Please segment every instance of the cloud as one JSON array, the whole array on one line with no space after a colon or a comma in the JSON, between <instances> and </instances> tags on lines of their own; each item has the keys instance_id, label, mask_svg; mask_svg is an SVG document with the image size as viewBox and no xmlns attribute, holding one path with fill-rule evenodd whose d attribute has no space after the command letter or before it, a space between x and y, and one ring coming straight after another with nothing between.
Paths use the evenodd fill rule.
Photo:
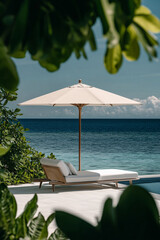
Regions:
<instances>
[{"instance_id":1,"label":"cloud","mask_svg":"<svg viewBox=\"0 0 160 240\"><path fill-rule=\"evenodd\" d=\"M149 97L148 98L143 100L139 100L142 104L143 105L136 106L134 107L133 112L134 113L136 113L136 110L138 115L140 115L140 114L144 116L145 117L153 118L156 117L160 117L160 98L158 98L154 96L151 96Z\"/></svg>"},{"instance_id":2,"label":"cloud","mask_svg":"<svg viewBox=\"0 0 160 240\"><path fill-rule=\"evenodd\" d=\"M146 99L142 99L144 100L138 99L133 99L139 102L141 102L141 105L126 106L122 106L104 107L94 107L91 109L89 109L89 107L85 110L84 115L85 117L89 117L104 118L104 117L109 118L160 118L160 98L158 98L154 96L150 96Z\"/></svg>"}]
</instances>

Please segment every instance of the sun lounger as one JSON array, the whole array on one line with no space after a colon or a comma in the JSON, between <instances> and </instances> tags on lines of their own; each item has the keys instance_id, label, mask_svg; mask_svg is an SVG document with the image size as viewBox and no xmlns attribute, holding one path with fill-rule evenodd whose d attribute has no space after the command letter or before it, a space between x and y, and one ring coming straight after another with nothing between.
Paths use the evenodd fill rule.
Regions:
<instances>
[{"instance_id":1,"label":"sun lounger","mask_svg":"<svg viewBox=\"0 0 160 240\"><path fill-rule=\"evenodd\" d=\"M72 164L63 162L62 160L52 159L43 158L42 160L41 158L41 163L47 178L45 179L40 179L40 188L41 186L43 181L49 181L52 186L54 192L55 186L56 185L68 185L83 184L96 183L101 184L106 184L111 182L116 184L116 187L118 187L118 182L125 181L129 181L131 185L132 184L132 180L134 180L138 179L138 173L136 172L123 170L113 169L88 170L84 171L76 171Z\"/></svg>"}]
</instances>

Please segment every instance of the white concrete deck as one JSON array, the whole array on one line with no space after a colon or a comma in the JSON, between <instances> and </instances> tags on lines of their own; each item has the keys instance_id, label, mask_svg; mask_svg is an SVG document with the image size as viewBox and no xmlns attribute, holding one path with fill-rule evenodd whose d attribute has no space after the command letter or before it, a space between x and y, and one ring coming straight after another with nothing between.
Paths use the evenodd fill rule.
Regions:
<instances>
[{"instance_id":1,"label":"white concrete deck","mask_svg":"<svg viewBox=\"0 0 160 240\"><path fill-rule=\"evenodd\" d=\"M109 186L101 186L93 184L92 185L70 186L56 186L55 192L53 193L51 185L47 183L43 183L42 187L43 188L39 189L39 183L34 183L30 184L15 185L9 186L10 191L13 193L17 201L18 207L18 216L22 212L26 203L32 198L36 192L38 196L38 205L39 207L37 213L40 211L46 219L54 210L64 210L74 214L80 216L84 219L95 225L97 221L97 217L100 218L104 201L109 197L113 199L113 205L115 206L117 203L121 194L124 189L124 185L119 184L119 189ZM153 194L155 199L160 213L160 195L157 194ZM49 232L52 233L55 229L57 225L51 223L49 228Z\"/></svg>"}]
</instances>

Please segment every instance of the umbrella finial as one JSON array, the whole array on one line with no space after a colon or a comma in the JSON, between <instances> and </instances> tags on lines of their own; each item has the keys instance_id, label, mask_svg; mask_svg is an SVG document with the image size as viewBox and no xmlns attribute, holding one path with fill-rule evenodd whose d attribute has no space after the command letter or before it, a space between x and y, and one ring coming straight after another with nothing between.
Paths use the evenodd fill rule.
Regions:
<instances>
[{"instance_id":1,"label":"umbrella finial","mask_svg":"<svg viewBox=\"0 0 160 240\"><path fill-rule=\"evenodd\" d=\"M79 83L82 83L82 80L80 78Z\"/></svg>"}]
</instances>

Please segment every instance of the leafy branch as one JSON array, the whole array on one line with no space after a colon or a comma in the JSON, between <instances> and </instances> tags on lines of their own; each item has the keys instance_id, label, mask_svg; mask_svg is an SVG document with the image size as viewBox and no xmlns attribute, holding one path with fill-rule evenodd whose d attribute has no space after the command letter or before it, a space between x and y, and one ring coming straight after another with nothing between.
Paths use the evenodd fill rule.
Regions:
<instances>
[{"instance_id":1,"label":"leafy branch","mask_svg":"<svg viewBox=\"0 0 160 240\"><path fill-rule=\"evenodd\" d=\"M0 55L0 86L9 90L16 90L19 79L17 71L12 58L24 58L27 51L31 56L32 60L38 61L41 66L52 72L56 71L60 68L61 64L66 62L74 53L78 60L82 56L87 59L87 55L85 51L85 46L88 42L92 51L97 49L96 39L94 35L93 26L99 18L102 28L102 34L106 41L106 48L104 56L104 63L105 67L109 73L117 73L122 65L124 56L128 61L134 61L138 59L140 54L139 45L140 42L148 55L150 60L157 57L157 52L155 47L159 44L154 34L160 33L160 21L151 13L149 9L141 5L141 0L67 0L40 0L18 0L14 1L10 0L0 0Z\"/></svg>"}]
</instances>

